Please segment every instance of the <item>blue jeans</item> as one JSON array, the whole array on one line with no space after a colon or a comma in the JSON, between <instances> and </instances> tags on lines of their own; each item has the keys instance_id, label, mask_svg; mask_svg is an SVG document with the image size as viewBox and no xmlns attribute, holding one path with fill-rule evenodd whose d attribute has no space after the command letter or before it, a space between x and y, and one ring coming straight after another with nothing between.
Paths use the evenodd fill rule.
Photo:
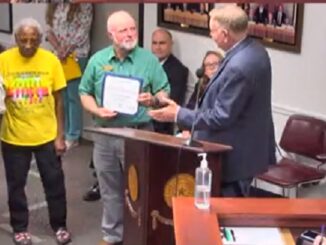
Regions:
<instances>
[{"instance_id":1,"label":"blue jeans","mask_svg":"<svg viewBox=\"0 0 326 245\"><path fill-rule=\"evenodd\" d=\"M80 138L82 130L82 120L83 122L82 113L82 107L78 91L79 84L81 78L71 80L67 81L67 86L64 92L64 111L65 123L64 127L65 131L65 136L66 140L71 140L69 141L77 140ZM80 66L82 71L84 70L87 63L87 58L79 58L78 62Z\"/></svg>"},{"instance_id":2,"label":"blue jeans","mask_svg":"<svg viewBox=\"0 0 326 245\"><path fill-rule=\"evenodd\" d=\"M62 168L61 160L56 154L53 141L42 145L34 146L21 146L9 144L2 141L1 144L3 158L4 162L7 185L9 210L10 214L10 223L14 232L23 232L27 231L28 223L28 209L27 200L25 192L25 187L33 153L36 159L36 163L41 177L49 212L50 224L53 230L56 231L61 227L66 227L66 217L67 213L66 208L66 193L64 181L64 174Z\"/></svg>"}]
</instances>

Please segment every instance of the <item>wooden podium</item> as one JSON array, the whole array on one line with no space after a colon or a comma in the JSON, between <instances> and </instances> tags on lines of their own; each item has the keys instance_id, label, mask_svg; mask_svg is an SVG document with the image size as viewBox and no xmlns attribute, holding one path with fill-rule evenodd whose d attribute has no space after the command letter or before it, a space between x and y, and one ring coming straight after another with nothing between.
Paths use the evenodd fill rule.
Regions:
<instances>
[{"instance_id":1,"label":"wooden podium","mask_svg":"<svg viewBox=\"0 0 326 245\"><path fill-rule=\"evenodd\" d=\"M125 183L124 237L123 242L124 245L170 245L174 244L173 224L172 215L172 196L193 196L195 180L194 178L195 168L199 166L200 161L197 154L206 152L209 165L213 172L212 187L212 196L218 196L220 189L221 157L224 152L231 150L231 147L223 145L206 142L201 142L203 147L191 147L184 145L185 140L171 136L147 131L125 128L94 128L85 128L86 131L120 137L125 139L125 167L124 171Z\"/></svg>"}]
</instances>

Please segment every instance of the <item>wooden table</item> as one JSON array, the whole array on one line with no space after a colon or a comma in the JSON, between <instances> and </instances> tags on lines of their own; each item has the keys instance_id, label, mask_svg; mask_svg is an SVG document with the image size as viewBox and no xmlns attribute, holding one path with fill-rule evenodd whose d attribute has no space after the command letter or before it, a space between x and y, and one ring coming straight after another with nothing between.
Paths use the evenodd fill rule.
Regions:
<instances>
[{"instance_id":1,"label":"wooden table","mask_svg":"<svg viewBox=\"0 0 326 245\"><path fill-rule=\"evenodd\" d=\"M211 207L209 211L198 210L194 205L194 199L186 197L175 197L173 200L173 216L176 245L218 245L222 244L219 229L219 225L224 226L260 226L269 227L292 228L290 229L313 227L319 229L322 224L326 222L326 199L296 199L274 198L211 198Z\"/></svg>"}]
</instances>

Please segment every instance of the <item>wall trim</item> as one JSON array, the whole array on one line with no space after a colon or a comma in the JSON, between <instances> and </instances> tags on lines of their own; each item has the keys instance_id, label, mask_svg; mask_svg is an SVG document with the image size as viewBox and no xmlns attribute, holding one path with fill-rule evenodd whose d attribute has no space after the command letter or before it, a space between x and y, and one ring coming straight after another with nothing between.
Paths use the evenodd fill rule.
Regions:
<instances>
[{"instance_id":1,"label":"wall trim","mask_svg":"<svg viewBox=\"0 0 326 245\"><path fill-rule=\"evenodd\" d=\"M301 114L310 116L314 117L319 118L326 121L326 115L301 109L275 103L272 103L272 109L273 113L278 114L285 116L289 116L293 114Z\"/></svg>"}]
</instances>

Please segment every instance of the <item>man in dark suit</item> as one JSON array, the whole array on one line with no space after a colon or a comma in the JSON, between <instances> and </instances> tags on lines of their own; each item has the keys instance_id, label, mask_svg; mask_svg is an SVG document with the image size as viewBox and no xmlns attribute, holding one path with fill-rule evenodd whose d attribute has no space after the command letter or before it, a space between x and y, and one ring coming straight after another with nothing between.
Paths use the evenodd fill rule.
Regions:
<instances>
[{"instance_id":1,"label":"man in dark suit","mask_svg":"<svg viewBox=\"0 0 326 245\"><path fill-rule=\"evenodd\" d=\"M184 102L187 85L189 69L183 65L172 53L173 40L171 34L168 30L160 28L155 30L152 34L152 52L157 56L165 71L168 77L169 82L171 87L170 98L180 104L181 106ZM174 123L164 123L154 122L154 129L156 132L168 134L173 135L174 131Z\"/></svg>"},{"instance_id":2,"label":"man in dark suit","mask_svg":"<svg viewBox=\"0 0 326 245\"><path fill-rule=\"evenodd\" d=\"M231 145L233 150L225 154L222 164L222 175L221 192L222 196L248 196L251 182L254 176L265 171L269 165L275 163L274 132L271 103L271 66L269 57L264 47L259 43L247 36L248 26L248 17L240 7L227 5L211 11L210 16L210 31L212 39L227 53L218 71L207 86L201 100L197 111L190 110L179 106L171 100L164 100L169 105L159 110L153 110L148 113L155 119L162 121L176 121L179 127L190 129L194 125L194 138L202 140Z\"/></svg>"},{"instance_id":3,"label":"man in dark suit","mask_svg":"<svg viewBox=\"0 0 326 245\"><path fill-rule=\"evenodd\" d=\"M256 23L259 24L259 23L263 24L267 24L268 22L268 11L267 7L262 4L260 4L255 10L254 14L254 18L253 18Z\"/></svg>"},{"instance_id":4,"label":"man in dark suit","mask_svg":"<svg viewBox=\"0 0 326 245\"><path fill-rule=\"evenodd\" d=\"M277 9L273 14L273 24L277 26L283 26L281 25L286 24L287 20L287 16L285 12L284 11L283 6L284 5L280 4Z\"/></svg>"}]
</instances>

